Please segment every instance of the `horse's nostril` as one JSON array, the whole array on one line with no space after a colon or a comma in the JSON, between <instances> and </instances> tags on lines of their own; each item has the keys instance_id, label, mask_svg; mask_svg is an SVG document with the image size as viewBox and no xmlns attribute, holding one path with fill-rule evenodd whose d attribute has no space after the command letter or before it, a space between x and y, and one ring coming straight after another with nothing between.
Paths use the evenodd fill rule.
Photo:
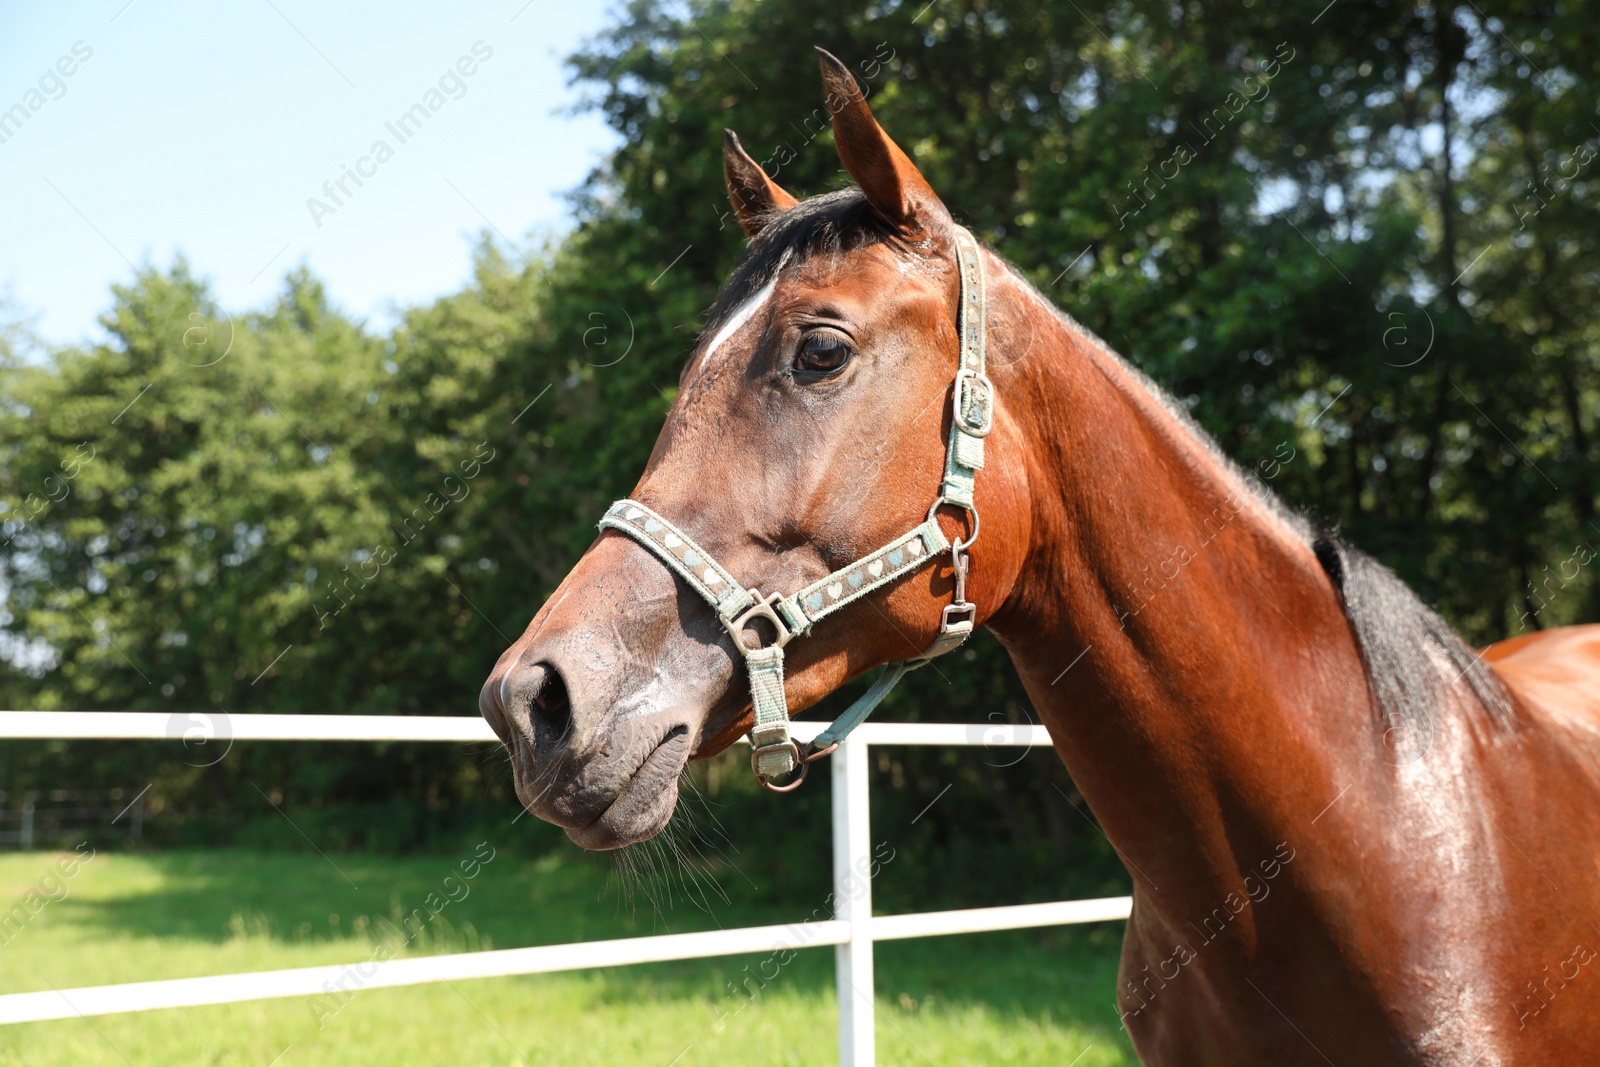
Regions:
<instances>
[{"instance_id":1,"label":"horse's nostril","mask_svg":"<svg viewBox=\"0 0 1600 1067\"><path fill-rule=\"evenodd\" d=\"M548 749L563 740L571 725L571 709L567 688L559 672L547 662L539 665L535 668L542 671L543 677L531 700L530 717L534 728L535 742L538 749Z\"/></svg>"}]
</instances>

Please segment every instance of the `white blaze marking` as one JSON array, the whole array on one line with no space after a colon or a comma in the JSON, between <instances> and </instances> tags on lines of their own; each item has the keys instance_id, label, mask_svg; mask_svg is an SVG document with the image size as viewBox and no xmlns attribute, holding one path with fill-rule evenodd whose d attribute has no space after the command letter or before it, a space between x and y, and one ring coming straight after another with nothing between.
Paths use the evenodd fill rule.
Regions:
<instances>
[{"instance_id":1,"label":"white blaze marking","mask_svg":"<svg viewBox=\"0 0 1600 1067\"><path fill-rule=\"evenodd\" d=\"M705 358L709 360L719 347L747 323L772 295L778 279L778 273L776 270L772 279L759 291L739 307L716 334L707 349Z\"/></svg>"}]
</instances>

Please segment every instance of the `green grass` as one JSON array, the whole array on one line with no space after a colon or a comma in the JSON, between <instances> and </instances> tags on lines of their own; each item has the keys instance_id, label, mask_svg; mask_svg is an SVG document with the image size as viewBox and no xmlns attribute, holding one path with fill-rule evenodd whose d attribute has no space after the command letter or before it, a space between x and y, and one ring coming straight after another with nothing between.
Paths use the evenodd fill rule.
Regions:
<instances>
[{"instance_id":1,"label":"green grass","mask_svg":"<svg viewBox=\"0 0 1600 1067\"><path fill-rule=\"evenodd\" d=\"M535 862L500 853L407 944L390 924L442 888L461 855L401 858L232 851L95 855L0 951L0 993L365 960L381 942L403 954L498 948L796 920L808 909L756 908L717 899L709 911L684 898L681 884L657 909L643 892L629 904L608 861L566 851ZM803 950L759 994L729 995L727 986L758 970L759 956L357 992L330 1015L334 1002L303 998L27 1024L0 1029L0 1065L236 1065L290 1067L377 1065L563 1065L832 1064L836 1040L832 950ZM1135 1061L1111 1007L1121 923L886 943L877 947L878 1057L881 1064L1133 1065ZM63 854L38 852L0 857L0 902L21 900Z\"/></svg>"}]
</instances>

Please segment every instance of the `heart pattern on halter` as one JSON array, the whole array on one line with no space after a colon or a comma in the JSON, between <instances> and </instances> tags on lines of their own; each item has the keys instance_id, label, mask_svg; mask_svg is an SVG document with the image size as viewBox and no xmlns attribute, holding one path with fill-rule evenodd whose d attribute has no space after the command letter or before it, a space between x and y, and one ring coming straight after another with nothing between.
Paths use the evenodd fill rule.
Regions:
<instances>
[{"instance_id":1,"label":"heart pattern on halter","mask_svg":"<svg viewBox=\"0 0 1600 1067\"><path fill-rule=\"evenodd\" d=\"M650 540L677 561L709 590L727 585L727 581L711 560L688 541L641 507L627 502L618 502L608 514L608 519L615 520L619 518L627 524L627 528L650 535Z\"/></svg>"},{"instance_id":2,"label":"heart pattern on halter","mask_svg":"<svg viewBox=\"0 0 1600 1067\"><path fill-rule=\"evenodd\" d=\"M794 595L788 602L795 617L790 624L802 627L917 567L931 553L941 551L948 546L937 526L923 525L856 562L849 570L840 570ZM727 598L739 596L739 587L698 545L651 511L630 501L620 501L608 512L608 522L639 534L676 565L681 565L680 573L701 584L702 592L721 609Z\"/></svg>"},{"instance_id":3,"label":"heart pattern on halter","mask_svg":"<svg viewBox=\"0 0 1600 1067\"><path fill-rule=\"evenodd\" d=\"M858 561L850 567L836 572L795 594L791 601L796 611L803 613L803 620L814 621L919 566L931 553L944 550L949 545L936 525L924 524Z\"/></svg>"}]
</instances>

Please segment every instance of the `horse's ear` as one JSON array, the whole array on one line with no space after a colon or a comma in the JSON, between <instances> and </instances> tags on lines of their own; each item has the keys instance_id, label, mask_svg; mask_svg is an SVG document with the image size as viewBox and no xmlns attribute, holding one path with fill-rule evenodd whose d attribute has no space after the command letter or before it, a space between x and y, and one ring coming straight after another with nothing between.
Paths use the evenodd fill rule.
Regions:
<instances>
[{"instance_id":1,"label":"horse's ear","mask_svg":"<svg viewBox=\"0 0 1600 1067\"><path fill-rule=\"evenodd\" d=\"M733 130L724 130L724 170L730 200L741 225L748 237L754 238L773 216L794 206L798 200L770 179L759 164L745 152Z\"/></svg>"},{"instance_id":2,"label":"horse's ear","mask_svg":"<svg viewBox=\"0 0 1600 1067\"><path fill-rule=\"evenodd\" d=\"M950 223L949 212L906 154L888 136L875 119L860 88L848 67L830 53L817 47L836 148L844 166L863 191L872 207L896 228L907 235L919 238Z\"/></svg>"}]
</instances>

